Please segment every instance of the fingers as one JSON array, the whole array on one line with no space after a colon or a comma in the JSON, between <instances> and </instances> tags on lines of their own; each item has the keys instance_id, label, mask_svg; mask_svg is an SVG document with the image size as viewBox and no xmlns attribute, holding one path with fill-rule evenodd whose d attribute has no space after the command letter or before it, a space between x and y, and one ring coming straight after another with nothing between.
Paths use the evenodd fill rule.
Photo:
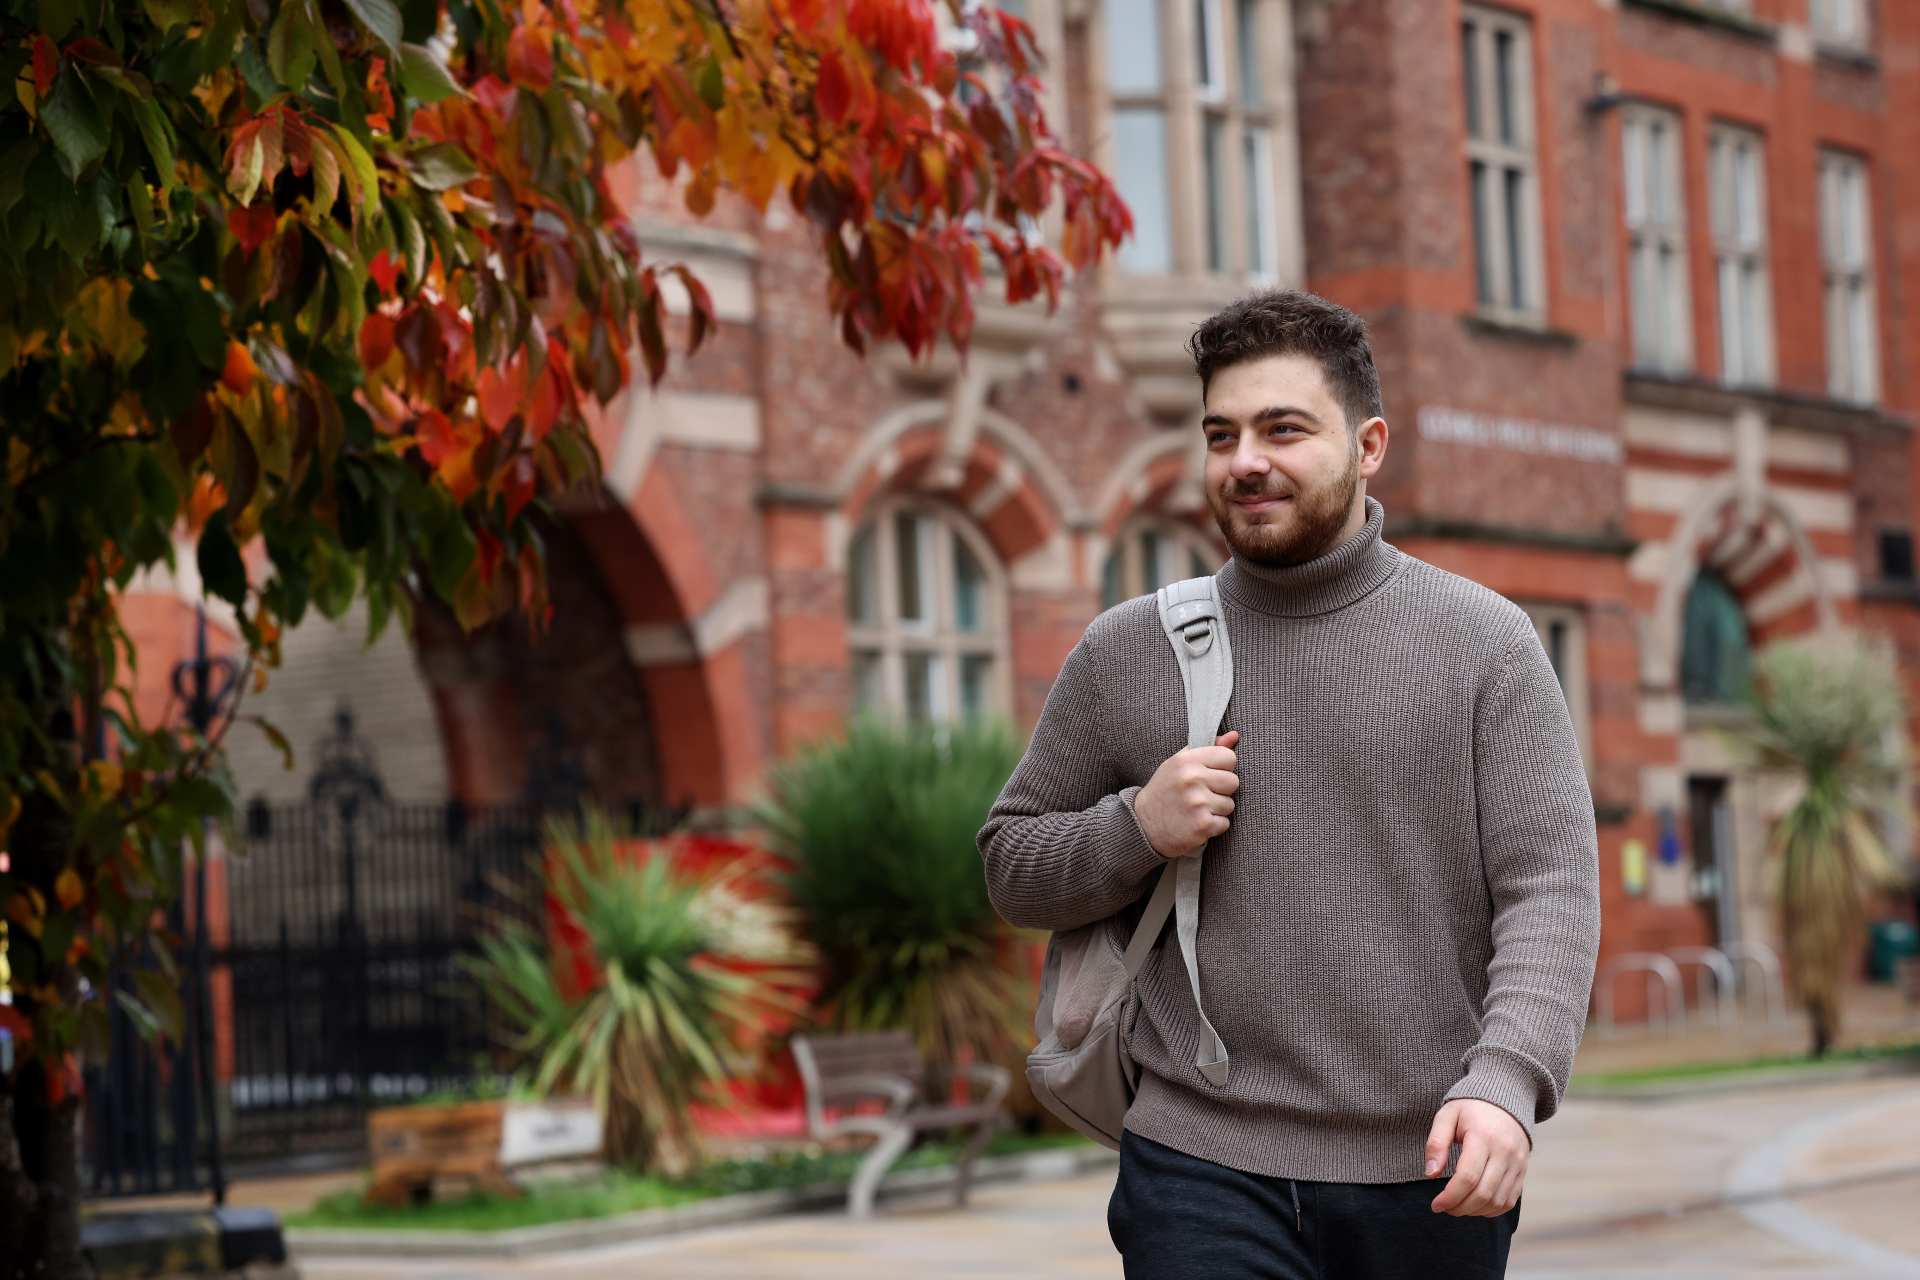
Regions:
<instances>
[{"instance_id":1,"label":"fingers","mask_svg":"<svg viewBox=\"0 0 1920 1280\"><path fill-rule=\"evenodd\" d=\"M1454 1174L1440 1194L1432 1203L1433 1211L1458 1216L1467 1216L1466 1204L1477 1192L1483 1175L1486 1171L1490 1156L1486 1140L1476 1133L1468 1133L1462 1142L1462 1151Z\"/></svg>"},{"instance_id":2,"label":"fingers","mask_svg":"<svg viewBox=\"0 0 1920 1280\"><path fill-rule=\"evenodd\" d=\"M1456 1131L1462 1108L1456 1104L1450 1103L1441 1108L1434 1118L1425 1146L1426 1172L1429 1177L1436 1176L1445 1164L1450 1150L1456 1138Z\"/></svg>"}]
</instances>

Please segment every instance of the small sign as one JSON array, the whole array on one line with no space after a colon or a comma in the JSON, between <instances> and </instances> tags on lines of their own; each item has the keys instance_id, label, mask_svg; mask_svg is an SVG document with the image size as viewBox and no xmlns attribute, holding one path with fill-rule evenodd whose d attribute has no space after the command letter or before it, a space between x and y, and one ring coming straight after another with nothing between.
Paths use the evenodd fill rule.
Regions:
<instances>
[{"instance_id":1,"label":"small sign","mask_svg":"<svg viewBox=\"0 0 1920 1280\"><path fill-rule=\"evenodd\" d=\"M1638 839L1628 839L1622 847L1622 879L1625 892L1633 896L1645 895L1647 887L1647 853L1645 845Z\"/></svg>"},{"instance_id":2,"label":"small sign","mask_svg":"<svg viewBox=\"0 0 1920 1280\"><path fill-rule=\"evenodd\" d=\"M1623 447L1618 435L1594 429L1501 416L1497 417L1443 406L1426 406L1421 409L1417 418L1419 434L1424 438L1469 446L1499 448L1521 453L1570 457L1576 460L1617 464L1624 460Z\"/></svg>"},{"instance_id":3,"label":"small sign","mask_svg":"<svg viewBox=\"0 0 1920 1280\"><path fill-rule=\"evenodd\" d=\"M504 1117L499 1164L506 1166L574 1158L589 1158L599 1155L602 1145L602 1122L592 1104L533 1104L516 1102L508 1105Z\"/></svg>"}]
</instances>

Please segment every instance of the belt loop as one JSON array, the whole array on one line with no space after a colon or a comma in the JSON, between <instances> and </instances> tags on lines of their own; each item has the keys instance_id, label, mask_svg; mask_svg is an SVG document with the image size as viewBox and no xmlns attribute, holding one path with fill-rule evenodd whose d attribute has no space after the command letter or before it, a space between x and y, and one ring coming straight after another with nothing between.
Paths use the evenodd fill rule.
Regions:
<instances>
[{"instance_id":1,"label":"belt loop","mask_svg":"<svg viewBox=\"0 0 1920 1280\"><path fill-rule=\"evenodd\" d=\"M1289 1179L1293 1202L1296 1210L1296 1231L1303 1233L1303 1224L1297 1180Z\"/></svg>"}]
</instances>

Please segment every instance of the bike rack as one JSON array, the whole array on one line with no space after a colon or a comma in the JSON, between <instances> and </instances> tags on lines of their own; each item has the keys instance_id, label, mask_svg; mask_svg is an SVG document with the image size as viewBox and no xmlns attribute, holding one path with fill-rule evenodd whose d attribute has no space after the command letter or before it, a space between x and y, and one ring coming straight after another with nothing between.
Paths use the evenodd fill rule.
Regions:
<instances>
[{"instance_id":1,"label":"bike rack","mask_svg":"<svg viewBox=\"0 0 1920 1280\"><path fill-rule=\"evenodd\" d=\"M1707 978L1712 975L1714 988L1713 1017L1715 1025L1725 1027L1737 1018L1738 1008L1735 1002L1738 979L1737 972L1727 954L1719 948L1708 946L1673 947L1666 954L1679 966L1697 966L1698 975L1695 982L1696 1008L1707 1007Z\"/></svg>"},{"instance_id":2,"label":"bike rack","mask_svg":"<svg viewBox=\"0 0 1920 1280\"><path fill-rule=\"evenodd\" d=\"M1761 981L1762 1006L1766 1019L1773 1020L1782 1017L1785 1012L1785 1000L1779 960L1773 948L1766 943L1743 941L1728 944L1724 951L1735 966L1750 965L1759 973Z\"/></svg>"},{"instance_id":3,"label":"bike rack","mask_svg":"<svg viewBox=\"0 0 1920 1280\"><path fill-rule=\"evenodd\" d=\"M1661 1030L1670 1032L1675 1026L1677 1013L1683 1009L1683 989L1677 964L1666 955L1654 952L1631 952L1616 957L1605 967L1600 980L1596 1025L1604 1033L1612 1032L1616 1026L1614 1015L1614 990L1617 978L1624 973L1643 972L1648 975L1649 991L1656 979L1665 992L1658 1019ZM1653 1021L1653 1001L1649 999L1649 1022Z\"/></svg>"}]
</instances>

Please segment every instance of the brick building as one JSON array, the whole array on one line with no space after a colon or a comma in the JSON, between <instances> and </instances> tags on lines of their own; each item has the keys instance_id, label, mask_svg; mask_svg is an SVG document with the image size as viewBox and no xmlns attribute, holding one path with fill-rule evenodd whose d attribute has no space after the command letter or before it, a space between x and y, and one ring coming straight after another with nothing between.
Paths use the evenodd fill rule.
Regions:
<instances>
[{"instance_id":1,"label":"brick building","mask_svg":"<svg viewBox=\"0 0 1920 1280\"><path fill-rule=\"evenodd\" d=\"M423 611L416 645L315 624L288 638L289 664L255 705L305 747L343 699L355 708L396 792L486 802L517 796L549 742L562 742L603 798L650 796L719 808L749 800L768 766L868 704L935 718L987 711L1030 725L1065 654L1103 605L1217 564L1224 553L1201 499L1197 388L1180 345L1196 321L1257 283L1305 284L1369 318L1394 434L1379 496L1394 543L1525 603L1557 661L1586 751L1600 824L1606 953L1771 937L1756 863L1777 791L1723 745L1724 697L1752 644L1819 626L1864 625L1896 636L1908 671L1920 674L1920 598L1913 587L1911 427L1920 391L1920 6L1893 0L1502 0L1024 0L1051 63L1050 114L1122 184L1139 232L1120 259L1070 291L1056 316L984 301L971 359L853 358L824 324L824 273L787 209L760 221L735 208L691 226L659 184L638 187L635 217L652 252L692 263L715 296L719 336L655 393L632 392L599 425L607 491L569 511L552 539L559 634L539 652L505 626L465 641L447 619ZM153 582L137 613L144 645L162 657L182 642L193 583ZM236 761L246 788L283 796L299 786L263 752Z\"/></svg>"}]
</instances>

